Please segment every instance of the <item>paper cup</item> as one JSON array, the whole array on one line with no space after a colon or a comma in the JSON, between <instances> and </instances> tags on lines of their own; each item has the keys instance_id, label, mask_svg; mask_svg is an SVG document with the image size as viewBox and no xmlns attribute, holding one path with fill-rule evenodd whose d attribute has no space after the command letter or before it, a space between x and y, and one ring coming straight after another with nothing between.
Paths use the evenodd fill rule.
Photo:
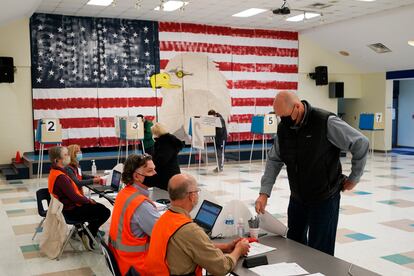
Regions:
<instances>
[{"instance_id":1,"label":"paper cup","mask_svg":"<svg viewBox=\"0 0 414 276\"><path fill-rule=\"evenodd\" d=\"M258 239L259 233L260 228L249 228L249 233L251 238L255 238Z\"/></svg>"}]
</instances>

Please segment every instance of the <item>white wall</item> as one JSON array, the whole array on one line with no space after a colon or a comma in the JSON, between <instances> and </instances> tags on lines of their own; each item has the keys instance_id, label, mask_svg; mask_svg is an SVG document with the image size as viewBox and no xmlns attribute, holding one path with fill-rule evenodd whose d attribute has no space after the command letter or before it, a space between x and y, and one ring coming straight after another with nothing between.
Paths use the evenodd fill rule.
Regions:
<instances>
[{"instance_id":1,"label":"white wall","mask_svg":"<svg viewBox=\"0 0 414 276\"><path fill-rule=\"evenodd\" d=\"M400 80L399 96L398 117L398 138L397 145L399 146L414 147L414 80Z\"/></svg>"},{"instance_id":2,"label":"white wall","mask_svg":"<svg viewBox=\"0 0 414 276\"><path fill-rule=\"evenodd\" d=\"M33 150L32 115L31 73L29 25L29 19L25 18L11 23L5 26L0 27L0 56L4 56L13 57L17 71L14 76L14 83L0 83L0 111L1 109L0 124L1 131L0 140L0 164L6 164L11 162L11 158L15 156L16 151L20 150L21 153Z\"/></svg>"},{"instance_id":3,"label":"white wall","mask_svg":"<svg viewBox=\"0 0 414 276\"><path fill-rule=\"evenodd\" d=\"M314 71L314 67L321 65L328 66L328 81L331 82L339 81L344 82L344 94L345 98L357 98L361 97L361 78L360 71L351 65L342 61L334 54L322 48L322 47L305 36L299 35L299 83L298 94L300 98L307 100L313 105L336 113L337 111L337 99L330 99L328 85L324 86L316 86L315 81L309 78L308 74Z\"/></svg>"},{"instance_id":4,"label":"white wall","mask_svg":"<svg viewBox=\"0 0 414 276\"><path fill-rule=\"evenodd\" d=\"M385 121L385 127L384 131L376 131L374 135L374 149L379 150L391 150L391 145L392 119L391 115L392 107L392 86L389 86L389 82L386 81L385 77L385 73L370 73L370 74L361 74L362 96L360 99L347 99L345 105L345 113L344 120L352 126L358 129L359 123L359 117L360 113L374 113L379 112L383 113L383 118ZM362 131L370 140L371 144L371 132L367 131Z\"/></svg>"}]
</instances>

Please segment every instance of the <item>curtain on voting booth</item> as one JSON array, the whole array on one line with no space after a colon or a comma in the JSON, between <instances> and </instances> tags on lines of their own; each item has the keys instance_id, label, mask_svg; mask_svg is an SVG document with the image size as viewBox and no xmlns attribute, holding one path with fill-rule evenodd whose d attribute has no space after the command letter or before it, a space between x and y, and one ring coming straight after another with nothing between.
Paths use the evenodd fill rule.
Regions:
<instances>
[{"instance_id":1,"label":"curtain on voting booth","mask_svg":"<svg viewBox=\"0 0 414 276\"><path fill-rule=\"evenodd\" d=\"M298 32L245 29L204 25L117 19L83 17L43 14L34 14L30 20L31 42L34 130L39 118L60 118L64 145L76 143L84 147L105 147L118 145L114 127L114 116L134 116L140 114L166 124L173 134L186 133L190 116L205 115L210 108L219 111L229 120L230 141L253 139L250 130L251 117L255 114L264 114L272 110L273 98L279 89L297 91L298 69Z\"/></svg>"}]
</instances>

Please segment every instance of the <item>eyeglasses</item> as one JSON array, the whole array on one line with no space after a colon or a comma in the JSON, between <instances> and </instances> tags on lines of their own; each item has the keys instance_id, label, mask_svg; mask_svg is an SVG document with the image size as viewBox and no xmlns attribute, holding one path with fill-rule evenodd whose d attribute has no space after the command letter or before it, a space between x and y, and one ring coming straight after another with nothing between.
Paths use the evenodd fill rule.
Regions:
<instances>
[{"instance_id":1,"label":"eyeglasses","mask_svg":"<svg viewBox=\"0 0 414 276\"><path fill-rule=\"evenodd\" d=\"M189 191L187 192L188 194L193 193L197 193L197 194L202 191L200 190L202 189L198 188L197 189L193 191Z\"/></svg>"}]
</instances>

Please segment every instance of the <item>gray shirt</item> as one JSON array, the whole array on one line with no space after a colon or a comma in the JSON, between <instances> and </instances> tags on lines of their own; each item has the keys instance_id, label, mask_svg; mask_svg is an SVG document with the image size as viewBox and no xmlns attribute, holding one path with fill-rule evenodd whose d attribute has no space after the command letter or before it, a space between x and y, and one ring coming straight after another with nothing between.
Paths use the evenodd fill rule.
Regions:
<instances>
[{"instance_id":1,"label":"gray shirt","mask_svg":"<svg viewBox=\"0 0 414 276\"><path fill-rule=\"evenodd\" d=\"M151 237L152 230L154 225L157 221L159 219L160 215L156 208L148 201L144 201L135 211L130 224L133 235L139 238L143 237L146 234ZM149 191L141 187L134 183L134 187L142 194L148 197L149 195Z\"/></svg>"},{"instance_id":2,"label":"gray shirt","mask_svg":"<svg viewBox=\"0 0 414 276\"><path fill-rule=\"evenodd\" d=\"M369 140L361 133L336 116L329 116L327 124L327 138L333 145L342 150L351 152L352 156L351 164L352 162L351 172L348 178L355 183L359 182L361 176L362 176L366 162L369 145ZM264 174L261 179L261 186L260 193L266 194L270 197L273 186L278 175L284 164L280 156L279 144L277 134L274 139L274 143L268 154L268 158L265 169ZM307 111L305 106L305 117Z\"/></svg>"}]
</instances>

